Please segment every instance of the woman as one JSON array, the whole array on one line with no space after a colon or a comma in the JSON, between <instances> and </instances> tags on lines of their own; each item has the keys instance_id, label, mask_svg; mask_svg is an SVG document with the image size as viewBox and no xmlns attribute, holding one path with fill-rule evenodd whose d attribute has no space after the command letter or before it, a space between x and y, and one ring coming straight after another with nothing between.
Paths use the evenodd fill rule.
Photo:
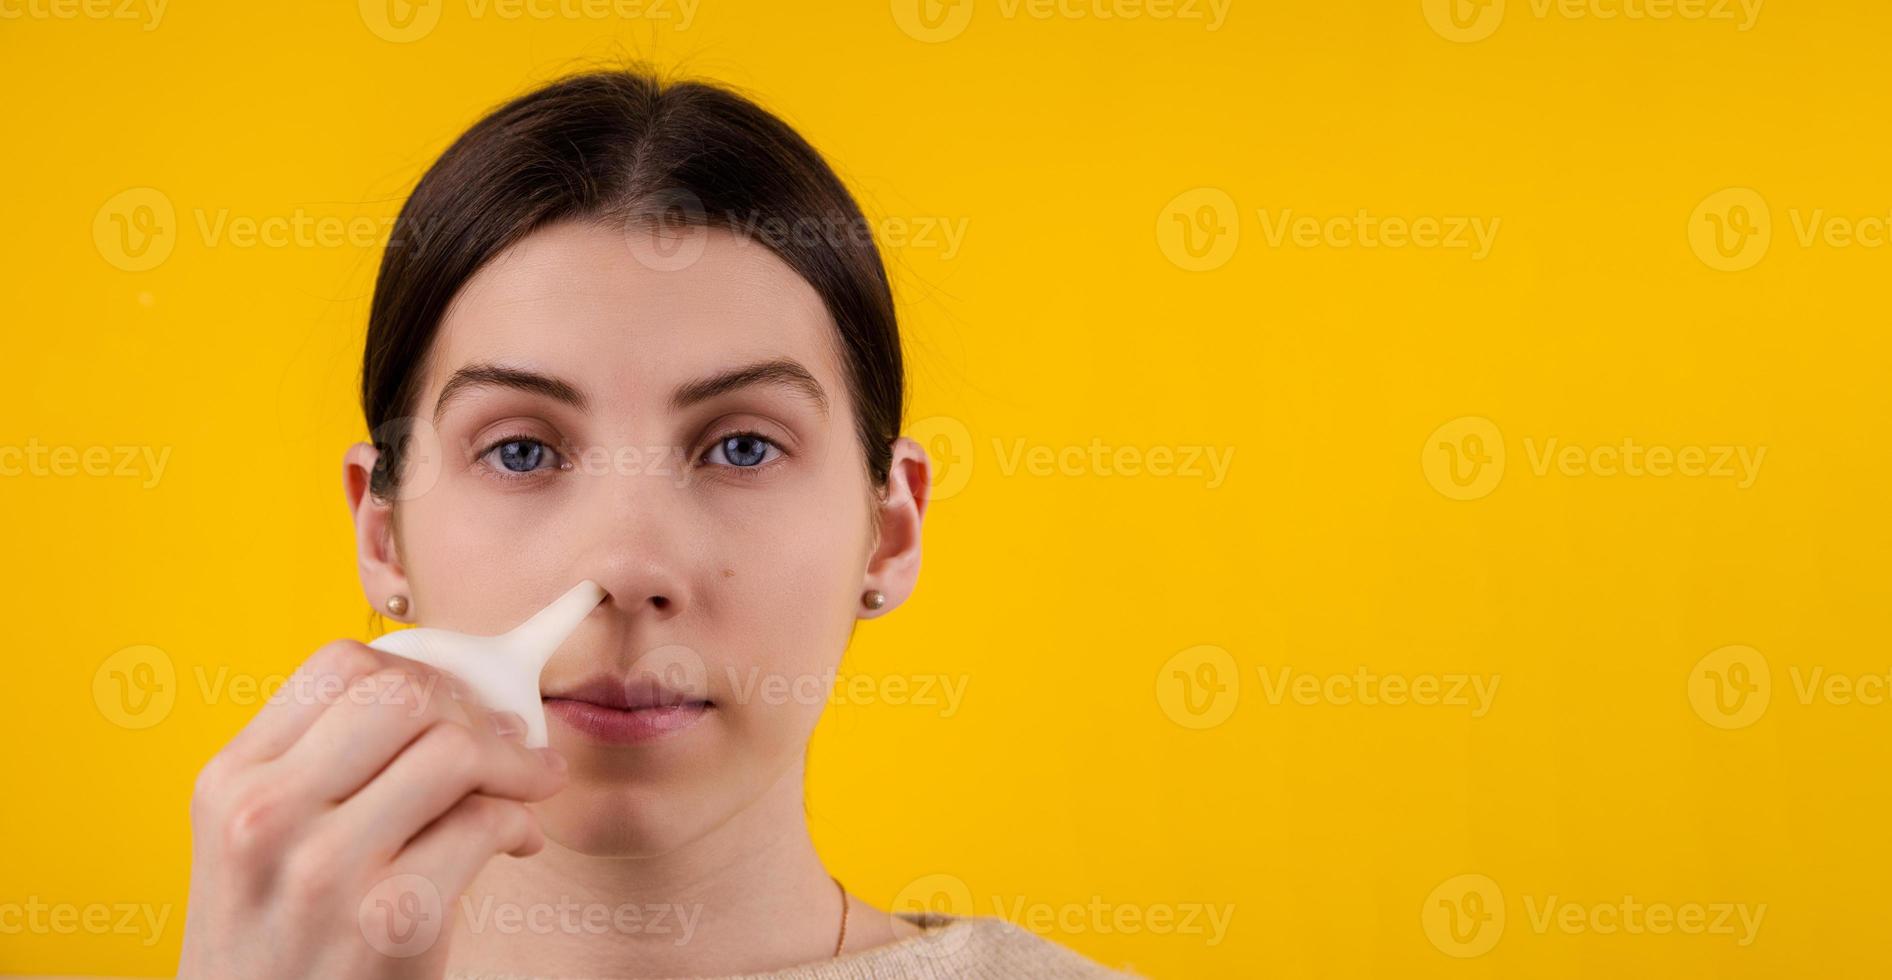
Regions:
<instances>
[{"instance_id":1,"label":"woman","mask_svg":"<svg viewBox=\"0 0 1892 980\"><path fill-rule=\"evenodd\" d=\"M998 918L886 913L852 895L822 867L803 816L803 756L828 690L801 681L832 678L856 622L895 610L916 586L929 471L921 446L900 436L904 388L900 343L884 269L857 205L818 154L784 123L741 97L702 83L665 85L636 72L573 76L504 106L466 132L426 173L402 211L376 283L364 360L361 398L374 441L349 448L343 474L366 595L393 619L477 634L500 634L584 579L607 592L542 673L551 748L527 748L521 718L486 711L429 668L344 640L324 647L202 773L193 801L195 859L181 975L210 976L1104 976L1118 975Z\"/></svg>"}]
</instances>

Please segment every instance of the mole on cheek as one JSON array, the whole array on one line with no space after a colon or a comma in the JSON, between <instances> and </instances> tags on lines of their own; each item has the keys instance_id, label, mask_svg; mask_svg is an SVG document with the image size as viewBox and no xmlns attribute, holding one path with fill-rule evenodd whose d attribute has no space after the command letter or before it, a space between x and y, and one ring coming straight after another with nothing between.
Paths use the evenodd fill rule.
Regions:
<instances>
[{"instance_id":1,"label":"mole on cheek","mask_svg":"<svg viewBox=\"0 0 1892 980\"><path fill-rule=\"evenodd\" d=\"M722 577L729 578L735 575L734 569L722 569Z\"/></svg>"}]
</instances>

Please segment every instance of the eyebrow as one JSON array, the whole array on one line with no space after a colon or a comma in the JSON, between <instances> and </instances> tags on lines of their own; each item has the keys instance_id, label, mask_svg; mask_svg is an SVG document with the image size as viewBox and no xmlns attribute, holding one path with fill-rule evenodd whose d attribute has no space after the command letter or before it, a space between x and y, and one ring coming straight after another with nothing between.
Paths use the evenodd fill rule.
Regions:
<instances>
[{"instance_id":1,"label":"eyebrow","mask_svg":"<svg viewBox=\"0 0 1892 980\"><path fill-rule=\"evenodd\" d=\"M784 387L800 393L814 403L825 419L829 409L827 394L813 375L797 362L786 357L762 361L680 384L672 392L669 403L672 410L680 410L727 393L752 386L769 385ZM433 420L438 424L450 402L464 393L484 388L506 388L543 396L570 406L582 412L589 410L589 401L584 392L564 379L528 370L485 363L473 363L457 369L444 385L436 403Z\"/></svg>"},{"instance_id":2,"label":"eyebrow","mask_svg":"<svg viewBox=\"0 0 1892 980\"><path fill-rule=\"evenodd\" d=\"M796 391L813 402L824 418L828 415L828 401L825 391L813 375L795 360L776 357L679 385L671 394L670 405L673 410L679 410L732 391L758 385L773 385Z\"/></svg>"},{"instance_id":3,"label":"eyebrow","mask_svg":"<svg viewBox=\"0 0 1892 980\"><path fill-rule=\"evenodd\" d=\"M485 388L507 388L543 396L568 405L582 412L588 410L589 403L583 392L570 383L558 378L531 371L484 363L473 363L460 368L448 379L436 401L434 423L438 425L451 401L463 393Z\"/></svg>"}]
</instances>

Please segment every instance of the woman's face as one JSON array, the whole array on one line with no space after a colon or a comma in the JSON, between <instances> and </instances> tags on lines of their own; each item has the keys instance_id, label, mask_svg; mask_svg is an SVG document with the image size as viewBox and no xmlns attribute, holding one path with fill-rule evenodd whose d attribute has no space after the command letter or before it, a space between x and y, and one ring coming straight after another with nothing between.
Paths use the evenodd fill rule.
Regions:
<instances>
[{"instance_id":1,"label":"woman's face","mask_svg":"<svg viewBox=\"0 0 1892 980\"><path fill-rule=\"evenodd\" d=\"M868 588L881 589L897 605L917 573L919 509L924 505L924 456L906 439L897 446L901 506L884 505L871 492L831 319L817 293L766 247L722 229L694 229L703 252L689 263L650 260L665 253L640 233L575 221L543 228L496 258L467 283L446 314L428 355L414 412L438 433L438 460L410 460L389 527L394 550L377 551L372 499L355 504L370 599L405 593L417 623L480 635L504 632L585 578L609 592L542 673L551 743L571 762L570 788L537 808L549 837L586 854L658 854L715 827L789 778L799 799L799 763ZM641 700L703 702L661 712L619 711ZM919 458L917 494L906 484Z\"/></svg>"}]
</instances>

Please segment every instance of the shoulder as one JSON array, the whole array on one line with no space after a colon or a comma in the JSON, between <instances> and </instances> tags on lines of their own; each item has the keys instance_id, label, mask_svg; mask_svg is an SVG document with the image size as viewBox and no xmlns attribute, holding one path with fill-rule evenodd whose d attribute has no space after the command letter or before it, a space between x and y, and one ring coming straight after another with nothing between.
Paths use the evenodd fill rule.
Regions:
<instances>
[{"instance_id":1,"label":"shoulder","mask_svg":"<svg viewBox=\"0 0 1892 980\"><path fill-rule=\"evenodd\" d=\"M879 968L887 968L886 976L915 977L997 978L1030 977L1046 980L1115 980L1137 976L1106 967L1053 940L1041 936L1004 919L988 916L956 916L933 913L901 913L898 917L916 927L919 933L882 947L861 951L856 962L848 965L849 955L836 964L867 968L859 976L880 976Z\"/></svg>"}]
</instances>

